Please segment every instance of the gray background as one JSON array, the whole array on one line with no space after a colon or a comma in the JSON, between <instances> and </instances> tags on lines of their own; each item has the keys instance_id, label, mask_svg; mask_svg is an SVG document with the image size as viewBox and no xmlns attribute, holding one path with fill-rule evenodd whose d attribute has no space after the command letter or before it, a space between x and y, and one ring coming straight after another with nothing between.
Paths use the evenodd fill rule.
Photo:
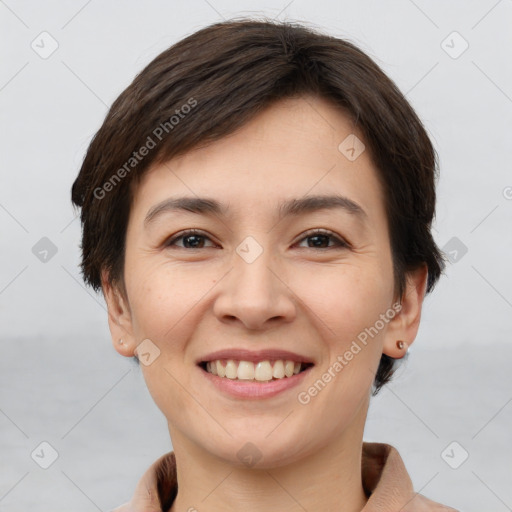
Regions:
<instances>
[{"instance_id":1,"label":"gray background","mask_svg":"<svg viewBox=\"0 0 512 512\"><path fill-rule=\"evenodd\" d=\"M2 110L0 212L0 341L0 510L106 511L128 500L140 475L152 461L171 448L165 420L150 398L139 369L112 349L103 297L84 287L79 272L80 223L71 206L70 189L88 145L114 99L149 61L177 40L215 21L241 15L264 15L282 20L297 20L355 42L372 57L399 86L423 120L439 153L441 169L435 239L453 260L432 295L426 297L420 330L409 359L390 384L372 402L364 439L392 443L401 453L417 490L431 498L468 512L512 510L512 378L510 373L512 318L512 175L511 171L512 85L512 1L327 1L273 1L193 0L185 2L29 1L0 1L0 105ZM45 440L60 455L48 469L42 469L30 455ZM45 257L38 251L54 247Z\"/></svg>"}]
</instances>

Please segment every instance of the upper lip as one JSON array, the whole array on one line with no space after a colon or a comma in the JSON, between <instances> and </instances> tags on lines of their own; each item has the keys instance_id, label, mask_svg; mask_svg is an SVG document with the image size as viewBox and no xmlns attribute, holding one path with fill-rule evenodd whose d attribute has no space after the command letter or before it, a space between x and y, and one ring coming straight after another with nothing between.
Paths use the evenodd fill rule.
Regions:
<instances>
[{"instance_id":1,"label":"upper lip","mask_svg":"<svg viewBox=\"0 0 512 512\"><path fill-rule=\"evenodd\" d=\"M289 351L277 349L268 349L255 351L244 349L223 349L205 355L199 358L196 362L196 364L223 359L229 359L241 361L246 361L257 362L267 360L290 360L295 362L308 363L314 363L314 361L309 357Z\"/></svg>"}]
</instances>

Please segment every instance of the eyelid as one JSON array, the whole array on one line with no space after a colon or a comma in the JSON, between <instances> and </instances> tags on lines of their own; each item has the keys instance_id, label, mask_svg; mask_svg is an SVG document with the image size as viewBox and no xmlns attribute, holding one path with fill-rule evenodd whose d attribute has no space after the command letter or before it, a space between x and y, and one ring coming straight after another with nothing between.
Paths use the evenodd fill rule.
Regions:
<instances>
[{"instance_id":1,"label":"eyelid","mask_svg":"<svg viewBox=\"0 0 512 512\"><path fill-rule=\"evenodd\" d=\"M301 234L296 243L301 242L305 239L312 236L317 235L324 235L329 237L335 240L336 244L334 246L323 248L319 248L324 250L338 248L350 248L351 244L343 237L330 230L323 228L312 228Z\"/></svg>"},{"instance_id":2,"label":"eyelid","mask_svg":"<svg viewBox=\"0 0 512 512\"><path fill-rule=\"evenodd\" d=\"M201 236L209 240L213 243L215 243L207 233L195 228L186 229L179 232L166 239L163 243L164 248L169 246L178 240L185 237L195 235ZM192 249L184 248L183 249L191 250Z\"/></svg>"}]
</instances>

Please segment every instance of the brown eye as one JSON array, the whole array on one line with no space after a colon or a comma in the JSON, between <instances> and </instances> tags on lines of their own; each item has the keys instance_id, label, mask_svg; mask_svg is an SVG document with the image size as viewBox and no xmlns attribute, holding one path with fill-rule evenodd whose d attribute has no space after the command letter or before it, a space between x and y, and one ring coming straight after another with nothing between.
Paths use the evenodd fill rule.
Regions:
<instances>
[{"instance_id":1,"label":"brown eye","mask_svg":"<svg viewBox=\"0 0 512 512\"><path fill-rule=\"evenodd\" d=\"M329 249L338 247L344 248L348 248L349 244L332 232L327 230L310 230L306 234L300 241L307 240L312 240L312 244L308 244L307 248L312 248ZM328 245L331 240L334 242L334 245Z\"/></svg>"},{"instance_id":2,"label":"brown eye","mask_svg":"<svg viewBox=\"0 0 512 512\"><path fill-rule=\"evenodd\" d=\"M205 240L211 240L206 235L201 232L197 230L188 230L177 234L167 241L165 244L166 247L170 247L173 246L186 249L199 249L204 248ZM183 245L181 246L175 243L180 240L183 240Z\"/></svg>"}]
</instances>

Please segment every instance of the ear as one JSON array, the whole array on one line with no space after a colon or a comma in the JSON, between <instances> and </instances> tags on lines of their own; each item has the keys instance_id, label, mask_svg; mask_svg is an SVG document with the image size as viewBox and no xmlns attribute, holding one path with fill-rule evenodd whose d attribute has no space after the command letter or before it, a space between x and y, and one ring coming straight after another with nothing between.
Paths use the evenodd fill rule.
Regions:
<instances>
[{"instance_id":1,"label":"ear","mask_svg":"<svg viewBox=\"0 0 512 512\"><path fill-rule=\"evenodd\" d=\"M108 321L112 339L113 346L118 353L126 357L133 357L136 346L133 334L131 312L127 301L119 290L109 284L107 279L108 273L104 270L101 275L102 288L108 310ZM119 340L123 341L122 345Z\"/></svg>"},{"instance_id":2,"label":"ear","mask_svg":"<svg viewBox=\"0 0 512 512\"><path fill-rule=\"evenodd\" d=\"M406 278L406 289L402 297L401 308L389 323L384 342L383 353L395 359L401 359L406 353L405 349L400 350L397 346L397 341L401 340L406 344L406 348L412 345L418 332L423 301L425 295L428 275L428 266L425 264L419 268L408 272Z\"/></svg>"}]
</instances>

